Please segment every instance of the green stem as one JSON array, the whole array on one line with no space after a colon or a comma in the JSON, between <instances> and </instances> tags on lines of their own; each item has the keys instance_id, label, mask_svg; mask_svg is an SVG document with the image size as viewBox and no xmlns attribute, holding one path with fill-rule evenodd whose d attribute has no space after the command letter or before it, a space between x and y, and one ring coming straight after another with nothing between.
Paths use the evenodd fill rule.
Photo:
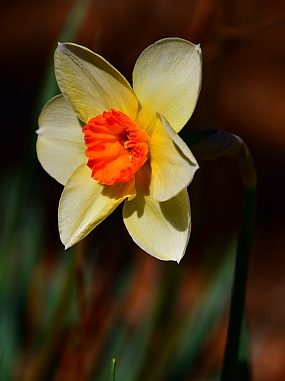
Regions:
<instances>
[{"instance_id":1,"label":"green stem","mask_svg":"<svg viewBox=\"0 0 285 381\"><path fill-rule=\"evenodd\" d=\"M256 187L246 187L245 185L243 192L243 200L242 217L238 240L235 266L235 270L230 307L230 311L228 331L224 359L221 376L221 381L232 381L236 380L236 375L242 323L244 312L244 308L249 261L252 244L256 199Z\"/></svg>"},{"instance_id":2,"label":"green stem","mask_svg":"<svg viewBox=\"0 0 285 381\"><path fill-rule=\"evenodd\" d=\"M205 136L200 138L201 131L184 133L185 139L198 160L212 160L220 156L227 156L233 158L236 162L240 170L243 182L243 199L241 221L239 232L236 256L235 269L230 307L229 323L224 360L221 375L221 381L237 381L237 371L238 357L244 312L247 279L250 254L252 247L254 225L256 201L257 182L255 170L250 152L244 142L237 136L221 130L204 130Z\"/></svg>"}]
</instances>

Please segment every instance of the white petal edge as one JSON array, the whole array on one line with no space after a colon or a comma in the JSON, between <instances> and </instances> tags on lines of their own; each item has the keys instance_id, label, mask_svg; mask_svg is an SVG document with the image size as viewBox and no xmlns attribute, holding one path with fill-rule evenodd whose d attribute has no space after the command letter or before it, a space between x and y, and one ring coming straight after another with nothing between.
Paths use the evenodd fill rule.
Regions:
<instances>
[{"instance_id":1,"label":"white petal edge","mask_svg":"<svg viewBox=\"0 0 285 381\"><path fill-rule=\"evenodd\" d=\"M65 185L68 179L75 169L81 164L88 161L85 155L86 148L84 142L84 137L80 122L67 102L62 95L58 95L50 100L44 107L39 117L39 129L35 132L38 134L37 143L37 155L41 164L46 171L61 184Z\"/></svg>"},{"instance_id":2,"label":"white petal edge","mask_svg":"<svg viewBox=\"0 0 285 381\"><path fill-rule=\"evenodd\" d=\"M200 91L202 78L202 58L200 45L196 45L186 40L178 38L161 39L144 50L139 57L135 65L133 73L133 87L140 104L142 108L138 117L139 124L151 134L156 112L162 113L167 119L176 132L179 132L184 126L191 116L195 108Z\"/></svg>"},{"instance_id":3,"label":"white petal edge","mask_svg":"<svg viewBox=\"0 0 285 381\"><path fill-rule=\"evenodd\" d=\"M133 179L125 183L118 183L112 186L102 185L91 177L91 171L85 164L78 167L70 177L65 187L60 200L59 207L59 226L60 238L66 249L72 246L83 239L87 235L108 216L112 213L119 204L127 198L134 198L136 193Z\"/></svg>"},{"instance_id":4,"label":"white petal edge","mask_svg":"<svg viewBox=\"0 0 285 381\"><path fill-rule=\"evenodd\" d=\"M166 119L160 114L157 119L153 134L151 136L149 145L150 153L150 160L152 171L153 197L157 200L163 202L177 195L190 184L196 171L199 167L197 161L188 147L175 131L171 127Z\"/></svg>"},{"instance_id":5,"label":"white petal edge","mask_svg":"<svg viewBox=\"0 0 285 381\"><path fill-rule=\"evenodd\" d=\"M64 96L68 101L79 118L85 123L91 118L113 108L124 113L134 120L137 113L138 104L137 99L128 81L110 64L101 56L82 46L70 43L59 43L55 53L55 72L58 84L61 91Z\"/></svg>"},{"instance_id":6,"label":"white petal edge","mask_svg":"<svg viewBox=\"0 0 285 381\"><path fill-rule=\"evenodd\" d=\"M160 202L154 199L151 194L147 185L149 181L150 173L149 165L145 164L136 175L136 180L137 196L130 201L125 202L123 209L123 217L125 225L134 242L145 251L158 259L167 261L170 260L180 262L186 250L190 235L191 226L190 205L188 193L186 189L181 192L175 197L165 202Z\"/></svg>"}]
</instances>

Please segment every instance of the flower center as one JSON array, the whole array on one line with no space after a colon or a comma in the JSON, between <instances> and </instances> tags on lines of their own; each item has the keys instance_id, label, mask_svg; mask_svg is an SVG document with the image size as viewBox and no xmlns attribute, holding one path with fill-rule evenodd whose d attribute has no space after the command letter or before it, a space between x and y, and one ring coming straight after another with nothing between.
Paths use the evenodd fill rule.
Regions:
<instances>
[{"instance_id":1,"label":"flower center","mask_svg":"<svg viewBox=\"0 0 285 381\"><path fill-rule=\"evenodd\" d=\"M148 159L149 154L148 143L148 136L138 125L122 112L113 109L102 113L102 114L90 119L83 129L85 144L87 146L86 155L89 159L87 165L92 171L92 178L98 181L102 184L112 185L118 182L125 182L131 179L138 170Z\"/></svg>"}]
</instances>

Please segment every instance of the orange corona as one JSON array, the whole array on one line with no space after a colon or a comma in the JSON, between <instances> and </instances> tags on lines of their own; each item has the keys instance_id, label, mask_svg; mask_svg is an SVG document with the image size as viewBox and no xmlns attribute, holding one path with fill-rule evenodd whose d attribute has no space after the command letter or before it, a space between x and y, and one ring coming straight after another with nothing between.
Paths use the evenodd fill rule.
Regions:
<instances>
[{"instance_id":1,"label":"orange corona","mask_svg":"<svg viewBox=\"0 0 285 381\"><path fill-rule=\"evenodd\" d=\"M149 156L148 141L148 135L132 120L122 112L112 109L102 113L102 114L90 119L83 129L85 144L87 146L86 155L88 158L88 166L92 172L91 177L102 184L111 185L120 182L126 182L130 180L143 164L147 161Z\"/></svg>"}]
</instances>

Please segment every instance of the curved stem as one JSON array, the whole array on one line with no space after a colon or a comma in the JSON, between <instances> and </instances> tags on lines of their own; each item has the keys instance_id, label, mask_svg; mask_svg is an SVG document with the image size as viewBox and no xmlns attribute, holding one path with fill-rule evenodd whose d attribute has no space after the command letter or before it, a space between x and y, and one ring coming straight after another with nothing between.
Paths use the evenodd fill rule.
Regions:
<instances>
[{"instance_id":1,"label":"curved stem","mask_svg":"<svg viewBox=\"0 0 285 381\"><path fill-rule=\"evenodd\" d=\"M204 134L209 136L199 139L199 132L186 132L185 139L198 160L211 160L221 156L227 156L231 157L236 161L241 173L243 184L243 197L241 221L238 238L235 266L234 280L233 281L228 330L225 352L220 381L237 381L237 371L238 357L244 312L245 298L250 254L252 247L255 214L257 186L257 178L251 155L245 143L237 136L221 130L204 130Z\"/></svg>"}]
</instances>

